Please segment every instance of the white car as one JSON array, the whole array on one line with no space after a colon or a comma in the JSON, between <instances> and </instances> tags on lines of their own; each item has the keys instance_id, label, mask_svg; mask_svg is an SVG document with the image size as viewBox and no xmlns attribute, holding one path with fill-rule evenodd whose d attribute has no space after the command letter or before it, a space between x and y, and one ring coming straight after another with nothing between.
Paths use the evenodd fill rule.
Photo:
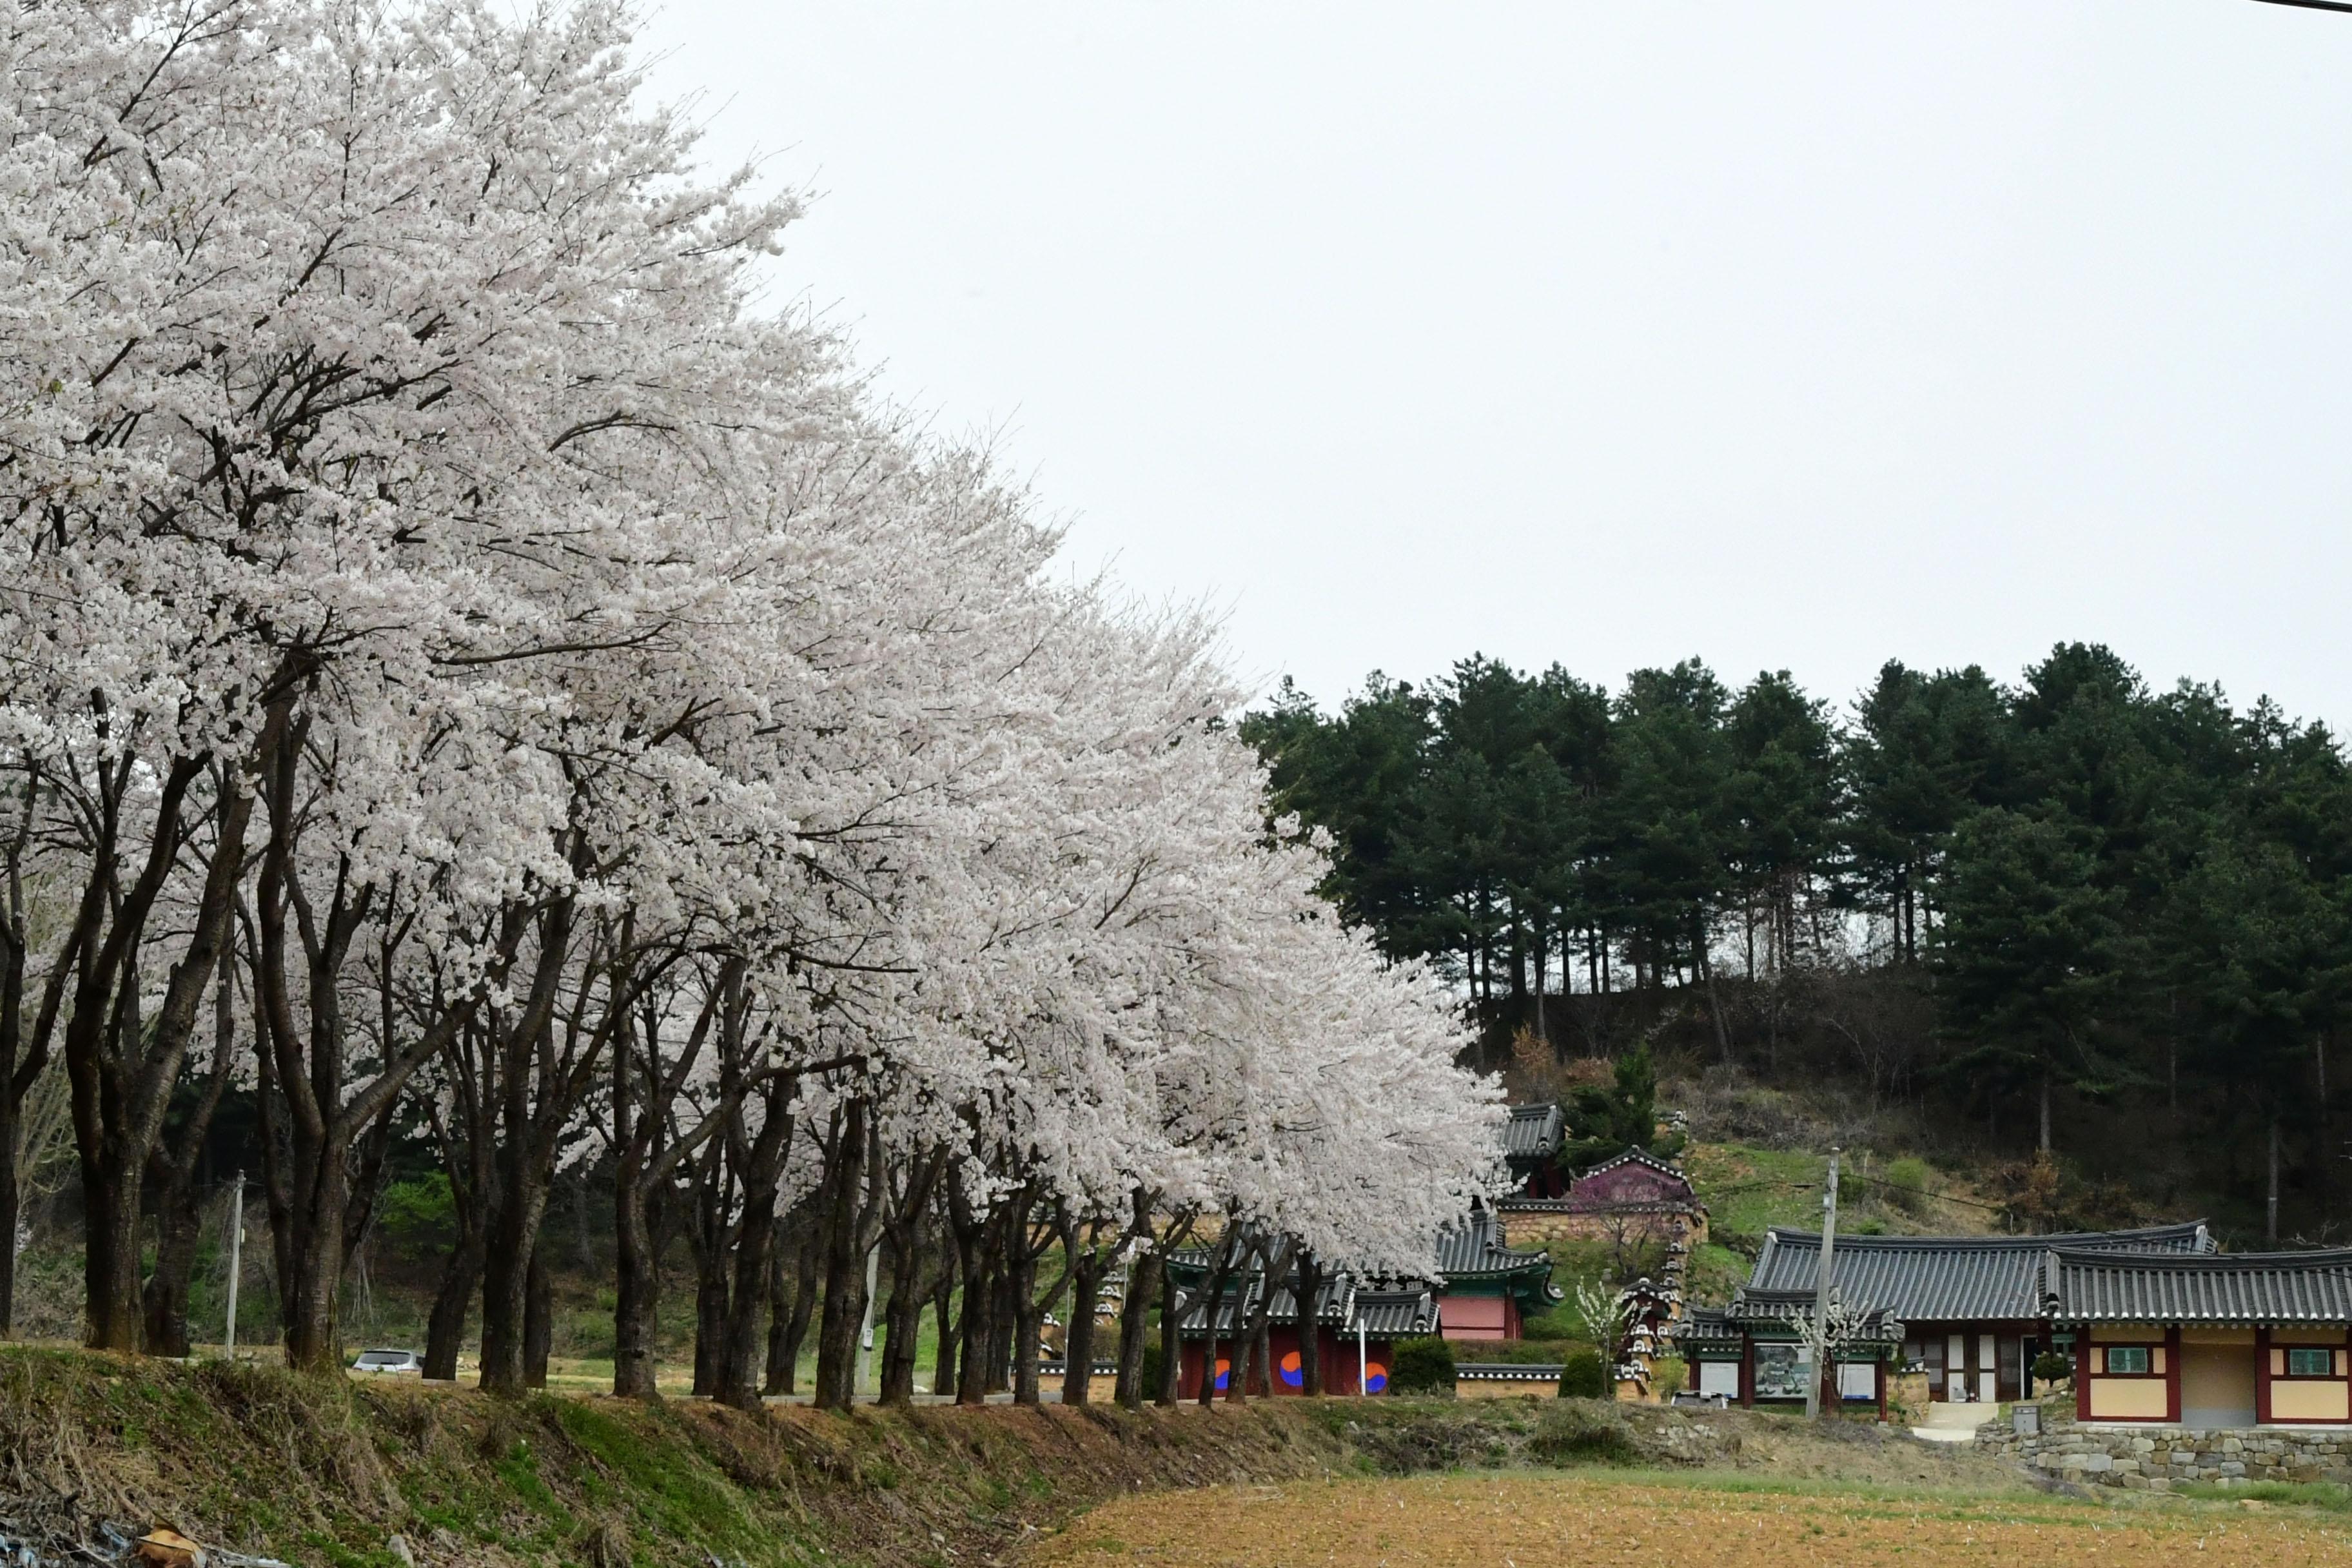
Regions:
<instances>
[{"instance_id":1,"label":"white car","mask_svg":"<svg viewBox=\"0 0 2352 1568\"><path fill-rule=\"evenodd\" d=\"M422 1376L422 1360L415 1352L404 1350L373 1349L362 1352L352 1363L351 1371L361 1373Z\"/></svg>"}]
</instances>

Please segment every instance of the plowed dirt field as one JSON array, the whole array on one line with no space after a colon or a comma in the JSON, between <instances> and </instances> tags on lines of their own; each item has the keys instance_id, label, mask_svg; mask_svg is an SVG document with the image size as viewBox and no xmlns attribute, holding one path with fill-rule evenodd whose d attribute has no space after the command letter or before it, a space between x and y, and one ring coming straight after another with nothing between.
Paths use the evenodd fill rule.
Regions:
<instances>
[{"instance_id":1,"label":"plowed dirt field","mask_svg":"<svg viewBox=\"0 0 2352 1568\"><path fill-rule=\"evenodd\" d=\"M1024 1568L1108 1568L1112 1563L1169 1568L1841 1568L1853 1563L1912 1568L2031 1564L2035 1568L2284 1568L2285 1564L2352 1563L2352 1518L2291 1508L2251 1509L2209 1504L2123 1509L2027 1494L1971 1497L1741 1489L1710 1485L1517 1473L1221 1488L1123 1499L1085 1516L1023 1558Z\"/></svg>"}]
</instances>

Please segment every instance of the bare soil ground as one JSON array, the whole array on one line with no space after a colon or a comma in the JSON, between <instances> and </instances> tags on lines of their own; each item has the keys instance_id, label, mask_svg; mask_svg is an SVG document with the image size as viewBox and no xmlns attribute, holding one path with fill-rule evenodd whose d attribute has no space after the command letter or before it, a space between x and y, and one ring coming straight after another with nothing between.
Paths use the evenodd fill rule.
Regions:
<instances>
[{"instance_id":1,"label":"bare soil ground","mask_svg":"<svg viewBox=\"0 0 2352 1568\"><path fill-rule=\"evenodd\" d=\"M1093 1510L1023 1557L1024 1568L1307 1568L1326 1563L1376 1568L1648 1568L1660 1564L1704 1564L1707 1568L1824 1568L1863 1564L1937 1568L2032 1563L2039 1568L2247 1568L2352 1561L2352 1519L2309 1510L2196 1503L2125 1510L2021 1490L1985 1493L1843 1488L1816 1482L1769 1483L1721 1477L1513 1472L1310 1481L1133 1496Z\"/></svg>"}]
</instances>

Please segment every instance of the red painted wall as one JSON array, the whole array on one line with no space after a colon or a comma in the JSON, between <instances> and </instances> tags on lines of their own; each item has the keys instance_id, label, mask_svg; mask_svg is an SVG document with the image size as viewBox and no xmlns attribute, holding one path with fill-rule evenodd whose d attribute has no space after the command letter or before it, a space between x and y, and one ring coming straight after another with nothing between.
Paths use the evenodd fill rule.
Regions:
<instances>
[{"instance_id":1,"label":"red painted wall","mask_svg":"<svg viewBox=\"0 0 2352 1568\"><path fill-rule=\"evenodd\" d=\"M1522 1324L1516 1300L1507 1297L1439 1295L1438 1301L1442 1337L1455 1341L1489 1341L1516 1340L1522 1337Z\"/></svg>"},{"instance_id":2,"label":"red painted wall","mask_svg":"<svg viewBox=\"0 0 2352 1568\"><path fill-rule=\"evenodd\" d=\"M1326 1394L1354 1395L1358 1382L1358 1342L1354 1335L1342 1336L1328 1326L1319 1331L1318 1341ZM1188 1341L1182 1343L1179 1384L1180 1397L1190 1402L1198 1399L1201 1390L1206 1347L1205 1341ZM1273 1326L1268 1332L1272 1360L1276 1373L1275 1393L1284 1395L1303 1394L1303 1386L1294 1388L1282 1381L1286 1359L1297 1352L1298 1339L1295 1327ZM1364 1347L1376 1379L1393 1365L1391 1342L1372 1339ZM1218 1359L1236 1367L1244 1359L1236 1342L1220 1340L1217 1350ZM1264 1378L1253 1378L1248 1394L1261 1396L1266 1394Z\"/></svg>"}]
</instances>

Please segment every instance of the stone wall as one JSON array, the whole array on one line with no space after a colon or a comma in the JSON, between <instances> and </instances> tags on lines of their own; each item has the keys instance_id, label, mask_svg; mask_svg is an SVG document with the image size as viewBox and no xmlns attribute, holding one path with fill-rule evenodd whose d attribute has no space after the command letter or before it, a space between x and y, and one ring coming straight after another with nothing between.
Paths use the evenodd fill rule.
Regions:
<instances>
[{"instance_id":1,"label":"stone wall","mask_svg":"<svg viewBox=\"0 0 2352 1568\"><path fill-rule=\"evenodd\" d=\"M1661 1245L1680 1239L1692 1247L1706 1242L1707 1235L1705 1215L1669 1213L1619 1215L1579 1213L1559 1209L1506 1206L1497 1208L1506 1244L1517 1248L1539 1247L1554 1243L1628 1241Z\"/></svg>"},{"instance_id":2,"label":"stone wall","mask_svg":"<svg viewBox=\"0 0 2352 1568\"><path fill-rule=\"evenodd\" d=\"M2006 1454L2060 1479L2138 1490L2168 1491L2180 1480L2236 1485L2260 1481L2352 1483L2352 1428L2300 1433L2278 1428L2200 1430L2168 1427L2137 1430L2110 1426L2084 1426L2059 1415L2057 1406L2045 1405L2042 1434L2020 1436L2006 1421L1981 1429L1976 1440L1979 1449Z\"/></svg>"}]
</instances>

